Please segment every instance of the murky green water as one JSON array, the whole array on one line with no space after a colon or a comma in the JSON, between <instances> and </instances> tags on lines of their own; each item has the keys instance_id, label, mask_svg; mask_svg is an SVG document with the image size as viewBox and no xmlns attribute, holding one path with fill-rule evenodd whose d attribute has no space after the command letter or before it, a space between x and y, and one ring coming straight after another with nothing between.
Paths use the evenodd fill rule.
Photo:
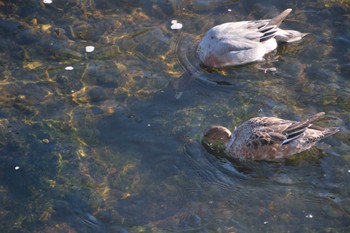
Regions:
<instances>
[{"instance_id":1,"label":"murky green water","mask_svg":"<svg viewBox=\"0 0 350 233\"><path fill-rule=\"evenodd\" d=\"M162 1L54 0L50 5L40 1L28 0L24 1L0 1L0 226L1 232L262 232L350 232L350 79L350 14L348 1L246 1L194 0ZM325 110L331 117L328 123L340 126L341 132L324 141L324 145L301 154L286 163L251 162L243 164L210 155L199 143L202 132L208 124L220 124L231 128L252 117L260 115L281 117L297 120ZM200 66L194 52L199 39L210 27L223 22L251 19L270 18L289 6L294 10L282 26L310 33L303 41L281 47L266 57L266 62L239 67L213 70ZM181 30L171 30L172 19L184 24ZM275 67L278 71L265 73L261 69ZM86 46L94 46L94 52L85 52Z\"/></svg>"}]
</instances>

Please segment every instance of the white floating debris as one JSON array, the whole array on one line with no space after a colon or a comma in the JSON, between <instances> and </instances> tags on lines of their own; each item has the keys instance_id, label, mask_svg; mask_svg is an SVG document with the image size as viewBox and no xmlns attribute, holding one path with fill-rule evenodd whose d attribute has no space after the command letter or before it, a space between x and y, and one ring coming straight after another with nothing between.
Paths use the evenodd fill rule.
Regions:
<instances>
[{"instance_id":1,"label":"white floating debris","mask_svg":"<svg viewBox=\"0 0 350 233\"><path fill-rule=\"evenodd\" d=\"M85 51L89 53L94 51L95 49L95 47L93 46L86 46L85 49Z\"/></svg>"},{"instance_id":2,"label":"white floating debris","mask_svg":"<svg viewBox=\"0 0 350 233\"><path fill-rule=\"evenodd\" d=\"M71 66L64 67L66 68L64 69L69 71L74 70L74 67L72 66Z\"/></svg>"},{"instance_id":3,"label":"white floating debris","mask_svg":"<svg viewBox=\"0 0 350 233\"><path fill-rule=\"evenodd\" d=\"M233 9L228 9L228 12L231 12L232 10Z\"/></svg>"},{"instance_id":4,"label":"white floating debris","mask_svg":"<svg viewBox=\"0 0 350 233\"><path fill-rule=\"evenodd\" d=\"M309 214L304 217L308 218L313 218L313 215L311 214Z\"/></svg>"},{"instance_id":5,"label":"white floating debris","mask_svg":"<svg viewBox=\"0 0 350 233\"><path fill-rule=\"evenodd\" d=\"M213 204L214 202L213 201L209 201L209 204Z\"/></svg>"},{"instance_id":6,"label":"white floating debris","mask_svg":"<svg viewBox=\"0 0 350 233\"><path fill-rule=\"evenodd\" d=\"M42 142L46 144L48 144L50 142L49 139L43 139Z\"/></svg>"},{"instance_id":7,"label":"white floating debris","mask_svg":"<svg viewBox=\"0 0 350 233\"><path fill-rule=\"evenodd\" d=\"M172 24L171 27L171 29L175 30L179 30L182 29L183 25L180 23L175 23L177 24Z\"/></svg>"},{"instance_id":8,"label":"white floating debris","mask_svg":"<svg viewBox=\"0 0 350 233\"><path fill-rule=\"evenodd\" d=\"M171 22L172 26L171 24L171 29L176 30L182 29L183 25L184 24L180 23L176 20L172 20Z\"/></svg>"},{"instance_id":9,"label":"white floating debris","mask_svg":"<svg viewBox=\"0 0 350 233\"><path fill-rule=\"evenodd\" d=\"M54 2L51 0L43 0L43 3L46 4L52 4Z\"/></svg>"},{"instance_id":10,"label":"white floating debris","mask_svg":"<svg viewBox=\"0 0 350 233\"><path fill-rule=\"evenodd\" d=\"M269 223L268 221L264 221L263 224L265 225Z\"/></svg>"},{"instance_id":11,"label":"white floating debris","mask_svg":"<svg viewBox=\"0 0 350 233\"><path fill-rule=\"evenodd\" d=\"M15 166L15 170L19 170L21 168L19 166Z\"/></svg>"}]
</instances>

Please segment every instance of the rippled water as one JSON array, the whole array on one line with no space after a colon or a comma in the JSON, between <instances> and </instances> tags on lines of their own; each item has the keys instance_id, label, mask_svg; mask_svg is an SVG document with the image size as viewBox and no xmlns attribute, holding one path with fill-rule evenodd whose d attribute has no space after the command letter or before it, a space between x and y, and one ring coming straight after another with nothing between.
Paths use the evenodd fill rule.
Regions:
<instances>
[{"instance_id":1,"label":"rippled water","mask_svg":"<svg viewBox=\"0 0 350 233\"><path fill-rule=\"evenodd\" d=\"M0 232L234 232L350 232L350 156L349 152L350 86L350 10L348 1L233 1L215 0L131 1L81 0L55 1L51 4L33 0L23 1L0 1L0 196ZM254 116L274 116L298 120L320 111L330 114L329 125L339 125L342 131L313 148L284 163L248 162L230 161L210 154L199 144L202 132L208 124L220 124L231 128ZM234 68L210 69L202 66L194 54L195 48L202 35L214 25L225 22L272 17L289 6L294 10L282 26L310 33L302 42L282 46L266 56L266 61ZM181 30L171 30L172 19L184 24ZM276 68L276 72L264 72L264 68ZM93 52L86 52L86 46L93 46Z\"/></svg>"}]
</instances>

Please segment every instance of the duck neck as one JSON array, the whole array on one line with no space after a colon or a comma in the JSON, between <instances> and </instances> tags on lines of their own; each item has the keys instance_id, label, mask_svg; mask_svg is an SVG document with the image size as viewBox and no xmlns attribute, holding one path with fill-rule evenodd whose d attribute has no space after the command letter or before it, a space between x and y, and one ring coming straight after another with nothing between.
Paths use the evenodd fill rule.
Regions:
<instances>
[{"instance_id":1,"label":"duck neck","mask_svg":"<svg viewBox=\"0 0 350 233\"><path fill-rule=\"evenodd\" d=\"M235 141L235 137L233 133L232 133L229 140L225 145L226 148L230 148L234 142Z\"/></svg>"}]
</instances>

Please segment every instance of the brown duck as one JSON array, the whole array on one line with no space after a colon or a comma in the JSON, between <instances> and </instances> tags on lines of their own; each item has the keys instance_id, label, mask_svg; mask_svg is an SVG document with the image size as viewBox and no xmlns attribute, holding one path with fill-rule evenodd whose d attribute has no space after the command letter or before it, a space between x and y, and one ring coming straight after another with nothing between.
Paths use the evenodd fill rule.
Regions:
<instances>
[{"instance_id":1,"label":"brown duck","mask_svg":"<svg viewBox=\"0 0 350 233\"><path fill-rule=\"evenodd\" d=\"M225 154L231 157L239 159L252 160L282 161L291 156L306 150L313 146L320 140L336 133L340 130L337 127L323 128L314 124L314 122L323 120L321 118L326 113L320 112L304 121L294 121L282 119L274 117L260 117L252 118L236 128L232 134L226 127L215 125L209 126L204 132L203 139L203 143L211 149L220 150L224 150Z\"/></svg>"}]
</instances>

